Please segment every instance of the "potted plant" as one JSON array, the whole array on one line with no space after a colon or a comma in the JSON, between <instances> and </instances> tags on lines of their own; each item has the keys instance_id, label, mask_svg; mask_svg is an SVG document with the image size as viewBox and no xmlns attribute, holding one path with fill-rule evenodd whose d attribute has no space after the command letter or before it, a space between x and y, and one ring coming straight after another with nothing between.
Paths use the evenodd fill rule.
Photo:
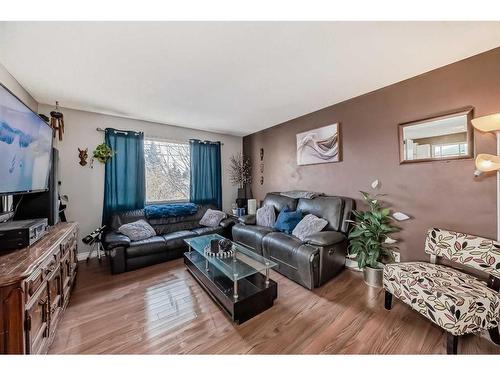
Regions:
<instances>
[{"instance_id":1,"label":"potted plant","mask_svg":"<svg viewBox=\"0 0 500 375\"><path fill-rule=\"evenodd\" d=\"M248 158L242 155L242 153L238 153L230 157L230 164L228 169L230 182L234 185L238 187L238 198L236 202L239 208L246 206L246 201L249 196L246 191L246 187L250 184L252 179L251 172L251 167L250 162Z\"/></svg>"},{"instance_id":2,"label":"potted plant","mask_svg":"<svg viewBox=\"0 0 500 375\"><path fill-rule=\"evenodd\" d=\"M367 204L370 210L362 211L357 210L353 211L354 219L353 226L348 236L350 241L349 246L349 253L356 256L359 269L363 270L364 278L365 282L371 286L382 287L383 269L383 265L394 260L393 251L398 248L393 245L396 241L389 237L390 234L399 231L399 228L393 225L393 219L390 215L390 209L383 207L379 199L386 194L380 194L372 195L369 193L361 191L363 199Z\"/></svg>"},{"instance_id":3,"label":"potted plant","mask_svg":"<svg viewBox=\"0 0 500 375\"><path fill-rule=\"evenodd\" d=\"M113 155L113 150L105 143L101 143L103 144L98 145L94 151L93 152L93 157L102 163L106 163Z\"/></svg>"}]
</instances>

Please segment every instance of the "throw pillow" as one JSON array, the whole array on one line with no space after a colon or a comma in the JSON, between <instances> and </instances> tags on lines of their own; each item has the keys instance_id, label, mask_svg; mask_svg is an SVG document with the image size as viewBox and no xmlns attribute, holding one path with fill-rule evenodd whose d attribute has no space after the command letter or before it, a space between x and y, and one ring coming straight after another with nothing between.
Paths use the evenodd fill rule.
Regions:
<instances>
[{"instance_id":1,"label":"throw pillow","mask_svg":"<svg viewBox=\"0 0 500 375\"><path fill-rule=\"evenodd\" d=\"M274 224L276 220L276 218L274 206L270 205L264 205L263 207L259 208L256 212L256 225L267 227L273 227Z\"/></svg>"},{"instance_id":2,"label":"throw pillow","mask_svg":"<svg viewBox=\"0 0 500 375\"><path fill-rule=\"evenodd\" d=\"M207 210L201 219L199 223L201 225L209 227L214 227L219 226L220 222L227 217L226 213L223 212L218 210L207 209Z\"/></svg>"},{"instance_id":3,"label":"throw pillow","mask_svg":"<svg viewBox=\"0 0 500 375\"><path fill-rule=\"evenodd\" d=\"M302 217L302 210L291 211L287 205L280 212L276 221L274 228L279 231L284 232L288 234L291 234L296 225L301 221Z\"/></svg>"},{"instance_id":4,"label":"throw pillow","mask_svg":"<svg viewBox=\"0 0 500 375\"><path fill-rule=\"evenodd\" d=\"M118 228L118 232L123 234L130 238L131 241L137 241L146 239L157 235L153 227L145 220L142 219L135 222L130 223L122 225Z\"/></svg>"},{"instance_id":5,"label":"throw pillow","mask_svg":"<svg viewBox=\"0 0 500 375\"><path fill-rule=\"evenodd\" d=\"M292 231L292 235L296 236L302 241L309 235L314 234L320 232L324 228L325 228L328 223L326 219L319 218L312 214L308 214L302 219Z\"/></svg>"}]
</instances>

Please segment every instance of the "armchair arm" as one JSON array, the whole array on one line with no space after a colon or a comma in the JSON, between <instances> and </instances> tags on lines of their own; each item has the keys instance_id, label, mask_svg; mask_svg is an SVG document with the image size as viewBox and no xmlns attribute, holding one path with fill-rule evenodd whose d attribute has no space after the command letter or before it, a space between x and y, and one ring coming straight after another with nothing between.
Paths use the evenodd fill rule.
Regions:
<instances>
[{"instance_id":1,"label":"armchair arm","mask_svg":"<svg viewBox=\"0 0 500 375\"><path fill-rule=\"evenodd\" d=\"M104 236L103 240L103 244L106 250L110 250L119 247L129 247L131 242L130 238L123 234L113 231L108 233Z\"/></svg>"},{"instance_id":2,"label":"armchair arm","mask_svg":"<svg viewBox=\"0 0 500 375\"><path fill-rule=\"evenodd\" d=\"M119 246L114 248L109 251L109 262L112 275L113 274L117 274L125 272L127 268L126 263L126 252L125 247Z\"/></svg>"},{"instance_id":3,"label":"armchair arm","mask_svg":"<svg viewBox=\"0 0 500 375\"><path fill-rule=\"evenodd\" d=\"M232 218L226 218L221 221L219 225L224 228L228 228L234 226L232 225L236 224L236 220Z\"/></svg>"},{"instance_id":4,"label":"armchair arm","mask_svg":"<svg viewBox=\"0 0 500 375\"><path fill-rule=\"evenodd\" d=\"M326 246L331 246L343 242L348 238L344 234L339 232L333 231L323 231L317 233L306 236L303 242L312 245L325 247Z\"/></svg>"},{"instance_id":5,"label":"armchair arm","mask_svg":"<svg viewBox=\"0 0 500 375\"><path fill-rule=\"evenodd\" d=\"M302 285L311 290L319 285L319 274L318 270L320 265L320 258L319 249L309 245L301 245L296 251L295 255L297 258L297 272L298 282Z\"/></svg>"},{"instance_id":6,"label":"armchair arm","mask_svg":"<svg viewBox=\"0 0 500 375\"><path fill-rule=\"evenodd\" d=\"M306 237L304 241L308 241L306 246L316 247L319 251L320 262L319 263L319 286L327 282L341 272L345 265L346 256L348 244L347 238L342 232L328 231L323 231Z\"/></svg>"},{"instance_id":7,"label":"armchair arm","mask_svg":"<svg viewBox=\"0 0 500 375\"><path fill-rule=\"evenodd\" d=\"M250 215L245 215L238 218L239 222L243 224L250 225L255 225L256 223L256 215L254 214Z\"/></svg>"}]
</instances>

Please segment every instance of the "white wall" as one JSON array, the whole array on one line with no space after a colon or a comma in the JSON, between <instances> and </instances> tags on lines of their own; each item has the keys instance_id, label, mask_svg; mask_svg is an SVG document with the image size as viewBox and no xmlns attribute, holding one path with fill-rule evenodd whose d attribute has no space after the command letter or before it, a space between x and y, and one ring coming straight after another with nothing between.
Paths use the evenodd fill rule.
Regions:
<instances>
[{"instance_id":1,"label":"white wall","mask_svg":"<svg viewBox=\"0 0 500 375\"><path fill-rule=\"evenodd\" d=\"M1 63L0 66L0 82L18 97L22 101L29 107L34 111L37 112L38 104L34 98L20 85L17 81L5 68Z\"/></svg>"},{"instance_id":2,"label":"white wall","mask_svg":"<svg viewBox=\"0 0 500 375\"><path fill-rule=\"evenodd\" d=\"M95 147L104 141L104 133L96 131L97 127L104 128L109 127L118 129L143 131L146 137L148 136L172 140L183 141L193 138L223 142L222 151L223 209L229 210L237 195L237 188L229 183L227 175L227 165L230 156L242 150L242 138L190 129L99 114L95 113L62 108L65 122L65 132L62 142L56 142L55 146L59 151L59 162L61 186L61 193L69 196L69 204L66 212L68 220L79 222L81 235L86 235L99 226L101 222L102 207L104 187L104 165L95 160L93 170L88 165L84 167L79 165L78 148L88 148L90 158ZM39 104L39 112L48 115L53 108L47 105ZM80 252L84 252L90 250L81 243Z\"/></svg>"}]
</instances>

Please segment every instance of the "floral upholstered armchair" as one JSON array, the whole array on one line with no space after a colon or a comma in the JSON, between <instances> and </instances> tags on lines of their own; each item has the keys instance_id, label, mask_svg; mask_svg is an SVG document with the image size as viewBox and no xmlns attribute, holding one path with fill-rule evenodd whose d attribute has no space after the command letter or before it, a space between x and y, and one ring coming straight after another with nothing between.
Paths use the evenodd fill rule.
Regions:
<instances>
[{"instance_id":1,"label":"floral upholstered armchair","mask_svg":"<svg viewBox=\"0 0 500 375\"><path fill-rule=\"evenodd\" d=\"M456 354L459 336L487 329L493 342L500 346L499 328L500 318L500 243L484 238L442 229L433 228L428 231L425 244L425 252L431 256L431 263L413 262L389 264L385 266L383 278L385 293L385 308L391 310L393 295L447 331L447 354ZM436 264L436 260L441 257L482 271L490 276L488 283L468 274L447 266Z\"/></svg>"}]
</instances>

